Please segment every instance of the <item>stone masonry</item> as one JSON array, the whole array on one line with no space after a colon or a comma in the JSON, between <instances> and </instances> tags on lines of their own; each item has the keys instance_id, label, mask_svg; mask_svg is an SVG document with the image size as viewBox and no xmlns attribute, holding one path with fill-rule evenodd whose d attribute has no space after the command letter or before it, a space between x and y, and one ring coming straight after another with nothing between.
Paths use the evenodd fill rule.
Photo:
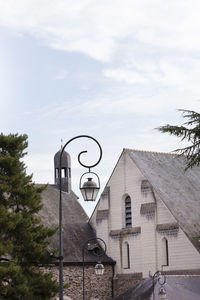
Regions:
<instances>
[{"instance_id":1,"label":"stone masonry","mask_svg":"<svg viewBox=\"0 0 200 300\"><path fill-rule=\"evenodd\" d=\"M96 275L94 269L94 264L89 266L85 266L85 300L112 300L112 276L113 278L112 269L112 265L104 265L105 269L104 274L101 276ZM69 266L64 266L63 270L63 274L64 284L69 283L69 287L64 290L64 299L73 300L81 300L83 296L82 295L83 291L82 284L82 266L71 265ZM59 280L59 266L52 265L45 268L45 272L53 272L55 279Z\"/></svg>"}]
</instances>

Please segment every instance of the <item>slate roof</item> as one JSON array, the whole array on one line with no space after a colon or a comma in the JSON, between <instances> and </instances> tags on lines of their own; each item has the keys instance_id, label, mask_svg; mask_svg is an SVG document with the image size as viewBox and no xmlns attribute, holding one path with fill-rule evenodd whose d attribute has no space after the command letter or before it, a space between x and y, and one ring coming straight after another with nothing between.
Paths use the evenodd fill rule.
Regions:
<instances>
[{"instance_id":1,"label":"slate roof","mask_svg":"<svg viewBox=\"0 0 200 300\"><path fill-rule=\"evenodd\" d=\"M150 183L153 187L154 190L160 197L175 218L182 229L190 239L198 251L200 251L200 167L194 167L185 171L186 163L186 159L182 156L174 154L162 153L135 150L127 149L123 149L130 157L140 170L143 175Z\"/></svg>"},{"instance_id":2,"label":"slate roof","mask_svg":"<svg viewBox=\"0 0 200 300\"><path fill-rule=\"evenodd\" d=\"M56 185L48 185L46 189L46 190L43 191L42 196L43 207L39 214L42 218L42 222L47 226L53 226L57 227L59 223L59 190ZM86 222L88 221L88 217L87 215L80 204L79 204L77 196L71 190L71 193L63 192L62 193L62 223L65 224L69 223L71 224L79 222ZM36 186L42 186L38 184L37 184Z\"/></svg>"},{"instance_id":3,"label":"slate roof","mask_svg":"<svg viewBox=\"0 0 200 300\"><path fill-rule=\"evenodd\" d=\"M150 300L151 295L153 292L153 283L152 278L148 278L135 285L134 287L130 288L124 293L114 298L113 300L125 300L123 299L130 300Z\"/></svg>"},{"instance_id":4,"label":"slate roof","mask_svg":"<svg viewBox=\"0 0 200 300\"><path fill-rule=\"evenodd\" d=\"M62 210L63 238L63 251L64 263L73 264L71 263L78 264L82 263L82 249L85 243L90 239L95 237L95 233L91 226L89 225L88 221L88 217L82 207L79 203L75 194L71 190L71 193L62 192ZM39 214L40 217L43 224L49 227L58 228L59 224L59 190L56 185L48 185L48 187L43 191L42 196L43 207ZM85 262L97 262L97 257L93 255L85 249ZM52 238L50 247L57 249L58 247L58 230ZM114 261L105 255L101 257L101 261L105 263L114 263ZM35 186L41 186L40 184Z\"/></svg>"},{"instance_id":5,"label":"slate roof","mask_svg":"<svg viewBox=\"0 0 200 300\"><path fill-rule=\"evenodd\" d=\"M200 296L200 276L166 276L166 283L164 287L166 291L166 299L175 300L179 299L184 300L199 300ZM158 294L159 293L160 285L157 280L150 277L141 282L135 286L129 289L124 293L113 299L114 300L125 300L123 299L130 300L159 300L160 298ZM154 292L154 297L153 295Z\"/></svg>"},{"instance_id":6,"label":"slate roof","mask_svg":"<svg viewBox=\"0 0 200 300\"><path fill-rule=\"evenodd\" d=\"M87 241L90 239L94 239L96 236L94 231L90 224L85 222L86 223L66 224L63 227L63 237L64 253L64 257L65 257L64 261L66 261L69 263L82 263L83 258L82 254L83 246L84 248L84 258L85 262L95 262L100 261L104 263L109 263L114 264L114 261L106 255L104 255L99 258L91 253L91 252L87 250ZM95 243L97 242L92 240L91 243Z\"/></svg>"}]
</instances>

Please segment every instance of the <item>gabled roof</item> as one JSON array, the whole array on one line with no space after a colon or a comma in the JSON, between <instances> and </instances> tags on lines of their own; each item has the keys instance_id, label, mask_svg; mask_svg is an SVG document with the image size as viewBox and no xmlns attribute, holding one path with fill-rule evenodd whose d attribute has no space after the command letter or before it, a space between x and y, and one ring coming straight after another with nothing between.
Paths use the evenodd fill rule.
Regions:
<instances>
[{"instance_id":1,"label":"gabled roof","mask_svg":"<svg viewBox=\"0 0 200 300\"><path fill-rule=\"evenodd\" d=\"M124 150L140 170L143 175L147 179L175 218L182 229L190 239L198 251L200 251L200 167L194 167L185 171L186 163L185 157L175 154L162 153L143 151L128 149L124 149Z\"/></svg>"},{"instance_id":2,"label":"gabled roof","mask_svg":"<svg viewBox=\"0 0 200 300\"><path fill-rule=\"evenodd\" d=\"M88 217L82 207L79 203L75 194L71 191L70 193L62 192L62 207L63 241L63 251L64 263L69 264L78 264L82 263L82 249L85 243L90 239L94 239L96 235L94 231L91 227L88 222ZM53 228L58 228L59 224L59 190L57 185L48 185L46 189L42 192L42 196L43 208L39 213L42 223L46 226ZM97 262L98 258L93 255L87 249L84 251L85 257L85 261L90 263ZM58 230L51 239L51 247L58 250L59 240L59 235ZM113 264L115 262L107 256L105 254L100 260L105 263L109 263ZM42 186L37 184L36 186Z\"/></svg>"}]
</instances>

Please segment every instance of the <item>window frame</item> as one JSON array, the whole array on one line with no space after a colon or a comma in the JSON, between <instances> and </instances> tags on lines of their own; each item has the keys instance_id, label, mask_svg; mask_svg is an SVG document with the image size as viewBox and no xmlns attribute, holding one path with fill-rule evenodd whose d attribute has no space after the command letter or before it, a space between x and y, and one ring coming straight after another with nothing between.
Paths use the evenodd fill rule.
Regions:
<instances>
[{"instance_id":1,"label":"window frame","mask_svg":"<svg viewBox=\"0 0 200 300\"><path fill-rule=\"evenodd\" d=\"M163 236L162 243L162 266L169 266L169 247L168 240L164 237Z\"/></svg>"},{"instance_id":2,"label":"window frame","mask_svg":"<svg viewBox=\"0 0 200 300\"><path fill-rule=\"evenodd\" d=\"M126 242L128 241L124 242L123 247L123 269L130 269L130 247L128 242Z\"/></svg>"},{"instance_id":3,"label":"window frame","mask_svg":"<svg viewBox=\"0 0 200 300\"><path fill-rule=\"evenodd\" d=\"M129 228L132 227L132 211L131 198L128 194L128 197L127 195L124 201L124 205L125 217L125 228Z\"/></svg>"}]
</instances>

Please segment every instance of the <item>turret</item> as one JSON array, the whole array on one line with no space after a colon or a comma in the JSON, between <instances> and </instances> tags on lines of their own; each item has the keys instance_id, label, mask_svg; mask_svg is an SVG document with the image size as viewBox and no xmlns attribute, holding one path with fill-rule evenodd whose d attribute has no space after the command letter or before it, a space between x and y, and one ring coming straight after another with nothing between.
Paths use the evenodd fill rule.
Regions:
<instances>
[{"instance_id":1,"label":"turret","mask_svg":"<svg viewBox=\"0 0 200 300\"><path fill-rule=\"evenodd\" d=\"M62 155L61 168L61 173L62 187L62 191L69 192L71 191L71 159L69 154L65 151L64 151ZM60 156L61 150L60 150L55 154L54 159L54 163L55 179L55 183L59 188L59 168Z\"/></svg>"}]
</instances>

